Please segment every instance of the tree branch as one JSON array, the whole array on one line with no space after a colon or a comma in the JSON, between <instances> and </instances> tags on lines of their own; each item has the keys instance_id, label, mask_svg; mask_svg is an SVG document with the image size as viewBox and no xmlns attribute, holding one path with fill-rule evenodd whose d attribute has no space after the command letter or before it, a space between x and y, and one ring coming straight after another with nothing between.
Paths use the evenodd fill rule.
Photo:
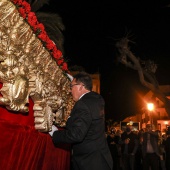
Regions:
<instances>
[{"instance_id":1,"label":"tree branch","mask_svg":"<svg viewBox=\"0 0 170 170\"><path fill-rule=\"evenodd\" d=\"M143 61L138 58L131 52L129 47L128 45L130 41L127 37L123 38L118 42L117 41L116 46L117 48L119 53L118 58L119 62L128 67L137 71L138 73L141 84L151 90L157 98L163 102L165 106L166 112L167 110L168 115L170 115L170 101L165 95L159 88L159 84L156 79L154 73L156 72L157 66L154 62L150 60L146 61Z\"/></svg>"}]
</instances>

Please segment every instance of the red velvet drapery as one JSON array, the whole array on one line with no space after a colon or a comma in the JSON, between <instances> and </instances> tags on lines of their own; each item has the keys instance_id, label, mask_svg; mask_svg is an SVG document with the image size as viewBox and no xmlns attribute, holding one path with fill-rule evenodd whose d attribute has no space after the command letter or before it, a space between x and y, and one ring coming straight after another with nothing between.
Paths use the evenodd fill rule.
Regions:
<instances>
[{"instance_id":1,"label":"red velvet drapery","mask_svg":"<svg viewBox=\"0 0 170 170\"><path fill-rule=\"evenodd\" d=\"M0 169L5 170L70 170L70 145L62 145L59 147L54 146L51 139L50 135L47 133L42 133L35 130L34 125L34 120L32 106L34 105L30 99L30 109L29 114L25 115L19 113L15 113L9 112L6 108L0 107Z\"/></svg>"}]
</instances>

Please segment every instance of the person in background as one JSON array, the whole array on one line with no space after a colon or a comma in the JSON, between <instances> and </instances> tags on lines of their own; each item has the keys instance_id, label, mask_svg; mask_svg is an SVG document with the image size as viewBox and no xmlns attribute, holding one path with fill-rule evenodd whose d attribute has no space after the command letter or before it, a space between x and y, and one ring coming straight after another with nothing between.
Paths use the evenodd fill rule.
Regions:
<instances>
[{"instance_id":1,"label":"person in background","mask_svg":"<svg viewBox=\"0 0 170 170\"><path fill-rule=\"evenodd\" d=\"M107 140L109 147L112 157L113 161L113 170L120 170L120 156L121 158L120 149L119 143L121 139L121 135L118 130L118 133L116 129L117 128L112 128L110 132L107 137Z\"/></svg>"},{"instance_id":2,"label":"person in background","mask_svg":"<svg viewBox=\"0 0 170 170\"><path fill-rule=\"evenodd\" d=\"M72 144L72 170L112 170L113 165L113 161L111 155L108 145L105 133L105 115L104 111L105 105L104 99L97 93L92 91L92 79L90 75L85 72L79 72L74 76L72 81L70 85L70 91L72 94L73 100L76 102L67 121L65 129L59 131L55 130L55 126L51 127L53 128L51 132L49 132L52 137L53 143L56 144L61 143L65 143Z\"/></svg>"},{"instance_id":3,"label":"person in background","mask_svg":"<svg viewBox=\"0 0 170 170\"><path fill-rule=\"evenodd\" d=\"M165 160L166 168L168 170L170 170L170 128L169 126L166 132L166 140L164 141L164 145L166 156Z\"/></svg>"},{"instance_id":4,"label":"person in background","mask_svg":"<svg viewBox=\"0 0 170 170\"><path fill-rule=\"evenodd\" d=\"M148 124L147 123L145 132L143 134L142 150L143 160L143 170L159 170L160 162L159 144L159 133L155 131L153 131L153 126L152 124Z\"/></svg>"},{"instance_id":5,"label":"person in background","mask_svg":"<svg viewBox=\"0 0 170 170\"><path fill-rule=\"evenodd\" d=\"M126 130L122 133L121 138L121 142L122 160L123 170L134 170L135 168L135 157L138 147L139 142L138 139L138 135L132 131L132 124L131 126L130 124L126 126Z\"/></svg>"},{"instance_id":6,"label":"person in background","mask_svg":"<svg viewBox=\"0 0 170 170\"><path fill-rule=\"evenodd\" d=\"M138 135L137 133L139 142L138 148L136 154L136 156L135 159L136 157L135 162L136 170L142 170L143 168L143 160L142 151L142 147L143 139L144 129L140 129L138 132Z\"/></svg>"},{"instance_id":7,"label":"person in background","mask_svg":"<svg viewBox=\"0 0 170 170\"><path fill-rule=\"evenodd\" d=\"M166 170L165 159L165 149L162 137L162 134L160 130L158 130L154 131L158 133L158 145L159 149L160 161L160 170Z\"/></svg>"}]
</instances>

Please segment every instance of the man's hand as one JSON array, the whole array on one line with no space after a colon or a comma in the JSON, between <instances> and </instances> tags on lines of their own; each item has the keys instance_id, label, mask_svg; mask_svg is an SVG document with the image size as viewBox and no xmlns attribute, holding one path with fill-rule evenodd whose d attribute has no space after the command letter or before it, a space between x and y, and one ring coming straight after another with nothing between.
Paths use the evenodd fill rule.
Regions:
<instances>
[{"instance_id":1,"label":"man's hand","mask_svg":"<svg viewBox=\"0 0 170 170\"><path fill-rule=\"evenodd\" d=\"M129 144L130 140L128 137L126 140L125 138L125 144Z\"/></svg>"},{"instance_id":2,"label":"man's hand","mask_svg":"<svg viewBox=\"0 0 170 170\"><path fill-rule=\"evenodd\" d=\"M58 131L58 128L54 125L52 125L52 130L49 132L50 136L53 136L53 133L56 131Z\"/></svg>"}]
</instances>

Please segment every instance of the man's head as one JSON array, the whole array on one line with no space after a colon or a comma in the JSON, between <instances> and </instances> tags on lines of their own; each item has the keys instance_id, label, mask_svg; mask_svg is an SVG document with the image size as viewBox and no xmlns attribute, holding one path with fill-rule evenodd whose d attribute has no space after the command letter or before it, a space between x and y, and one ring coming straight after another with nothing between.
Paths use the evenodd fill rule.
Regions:
<instances>
[{"instance_id":1,"label":"man's head","mask_svg":"<svg viewBox=\"0 0 170 170\"><path fill-rule=\"evenodd\" d=\"M146 127L147 130L149 131L153 130L154 127L153 124L147 124Z\"/></svg>"},{"instance_id":2,"label":"man's head","mask_svg":"<svg viewBox=\"0 0 170 170\"><path fill-rule=\"evenodd\" d=\"M126 125L126 132L130 133L132 130L132 125Z\"/></svg>"},{"instance_id":3,"label":"man's head","mask_svg":"<svg viewBox=\"0 0 170 170\"><path fill-rule=\"evenodd\" d=\"M168 127L166 133L166 135L170 135L170 127Z\"/></svg>"},{"instance_id":4,"label":"man's head","mask_svg":"<svg viewBox=\"0 0 170 170\"><path fill-rule=\"evenodd\" d=\"M77 74L73 76L73 79L70 85L70 90L72 94L73 98L74 101L78 101L80 97L81 96L85 93L86 93L92 90L92 79L90 75L85 72L81 72L77 73Z\"/></svg>"}]
</instances>

